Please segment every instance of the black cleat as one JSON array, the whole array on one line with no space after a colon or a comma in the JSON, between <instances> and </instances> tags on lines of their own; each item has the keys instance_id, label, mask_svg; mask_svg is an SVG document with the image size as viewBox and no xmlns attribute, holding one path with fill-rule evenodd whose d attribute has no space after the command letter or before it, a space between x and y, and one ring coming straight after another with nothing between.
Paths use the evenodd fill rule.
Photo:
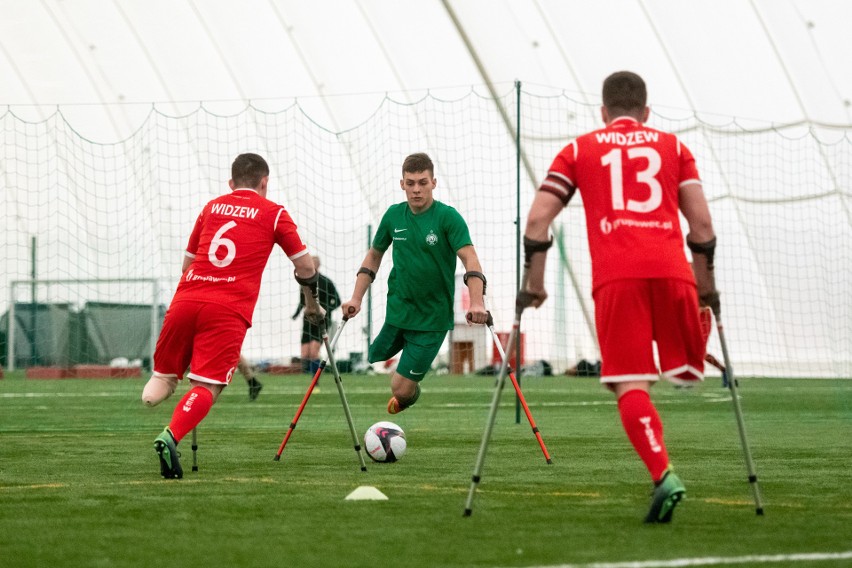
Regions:
<instances>
[{"instance_id":1,"label":"black cleat","mask_svg":"<svg viewBox=\"0 0 852 568\"><path fill-rule=\"evenodd\" d=\"M256 400L262 390L263 386L256 378L252 377L252 378L248 380L249 394L249 400L252 401Z\"/></svg>"}]
</instances>

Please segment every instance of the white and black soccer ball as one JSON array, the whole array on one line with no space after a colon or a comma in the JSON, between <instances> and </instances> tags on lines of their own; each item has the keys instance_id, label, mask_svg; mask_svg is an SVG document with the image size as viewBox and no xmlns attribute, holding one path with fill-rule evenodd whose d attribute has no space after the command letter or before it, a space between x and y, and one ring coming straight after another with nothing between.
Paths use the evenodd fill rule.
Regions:
<instances>
[{"instance_id":1,"label":"white and black soccer ball","mask_svg":"<svg viewBox=\"0 0 852 568\"><path fill-rule=\"evenodd\" d=\"M397 424L386 421L381 421L372 425L366 432L364 436L364 442L367 453L373 461L386 463L395 462L402 458L406 451L407 444L404 431Z\"/></svg>"}]
</instances>

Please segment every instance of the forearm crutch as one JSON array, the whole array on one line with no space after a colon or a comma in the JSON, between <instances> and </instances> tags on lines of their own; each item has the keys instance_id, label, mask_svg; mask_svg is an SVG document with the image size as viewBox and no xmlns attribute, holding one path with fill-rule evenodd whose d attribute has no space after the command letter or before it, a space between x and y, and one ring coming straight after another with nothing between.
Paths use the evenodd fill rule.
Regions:
<instances>
[{"instance_id":1,"label":"forearm crutch","mask_svg":"<svg viewBox=\"0 0 852 568\"><path fill-rule=\"evenodd\" d=\"M512 369L507 365L507 369L508 375L512 382L517 396L523 408L532 429L533 433L537 439L546 460L546 464L552 464L552 460L527 404L519 384ZM492 315L489 310L486 324L491 333L495 345L501 357L501 361L506 362L508 359L494 329L494 325Z\"/></svg>"},{"instance_id":2,"label":"forearm crutch","mask_svg":"<svg viewBox=\"0 0 852 568\"><path fill-rule=\"evenodd\" d=\"M197 452L198 448L197 437L197 427L192 429L192 443L191 447L192 451L192 472L198 472Z\"/></svg>"},{"instance_id":3,"label":"forearm crutch","mask_svg":"<svg viewBox=\"0 0 852 568\"><path fill-rule=\"evenodd\" d=\"M705 355L704 360L711 365L717 369L721 372L722 382L722 386L727 389L728 385L728 380L727 371L724 365L714 356L708 352Z\"/></svg>"},{"instance_id":4,"label":"forearm crutch","mask_svg":"<svg viewBox=\"0 0 852 568\"><path fill-rule=\"evenodd\" d=\"M714 356L707 351L707 347L712 328L712 311L710 307L706 306L699 307L699 318L703 343L705 347L705 353L704 360L721 372L723 389L728 387L728 378L725 366Z\"/></svg>"},{"instance_id":5,"label":"forearm crutch","mask_svg":"<svg viewBox=\"0 0 852 568\"><path fill-rule=\"evenodd\" d=\"M344 391L339 371L334 357L332 345L330 345L327 332L324 331L322 338L327 352L327 356L333 372L334 378L340 397L352 439L354 449L359 459L361 472L367 470L358 435L355 429L349 406Z\"/></svg>"},{"instance_id":6,"label":"forearm crutch","mask_svg":"<svg viewBox=\"0 0 852 568\"><path fill-rule=\"evenodd\" d=\"M747 439L744 420L738 393L738 386L732 369L720 315L721 309L717 306L714 310L716 325L722 350L727 381L727 385L731 393L740 438L744 454L748 475L748 480L751 486L754 498L756 515L760 516L764 514L756 470Z\"/></svg>"},{"instance_id":7,"label":"forearm crutch","mask_svg":"<svg viewBox=\"0 0 852 568\"><path fill-rule=\"evenodd\" d=\"M279 461L282 453L309 399L312 394L317 383L328 361L324 359L321 362L315 373L306 393L296 413L274 458L274 461ZM338 339L347 320L345 317L339 324L332 341L332 349L336 344ZM323 335L327 337L327 332L323 328Z\"/></svg>"},{"instance_id":8,"label":"forearm crutch","mask_svg":"<svg viewBox=\"0 0 852 568\"><path fill-rule=\"evenodd\" d=\"M472 504L476 490L481 480L481 475L487 449L495 421L496 414L508 369L508 362L511 357L515 342L519 332L521 316L525 305L517 297L513 325L509 336L507 352L503 359L493 395L488 417L478 453L466 502L463 516L470 516L472 512ZM525 290L528 276L528 269L526 265L522 282L521 291Z\"/></svg>"}]
</instances>

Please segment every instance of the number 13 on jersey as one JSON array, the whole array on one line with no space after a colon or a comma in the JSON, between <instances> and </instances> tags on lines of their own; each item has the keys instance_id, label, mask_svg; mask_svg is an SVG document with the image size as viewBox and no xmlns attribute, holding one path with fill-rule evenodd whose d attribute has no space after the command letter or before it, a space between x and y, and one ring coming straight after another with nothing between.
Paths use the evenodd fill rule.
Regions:
<instances>
[{"instance_id":1,"label":"number 13 on jersey","mask_svg":"<svg viewBox=\"0 0 852 568\"><path fill-rule=\"evenodd\" d=\"M601 164L609 169L612 206L613 210L625 210L642 213L647 213L655 210L661 205L663 194L662 187L656 176L660 172L662 161L658 152L653 148L641 147L617 148L613 149L601 157ZM627 179L628 187L634 187L640 185L647 186L650 191L647 199L643 201L628 199L625 204L624 190L625 184L623 162L626 154L626 160L634 160L641 159L647 163L647 167L635 171L635 179Z\"/></svg>"}]
</instances>

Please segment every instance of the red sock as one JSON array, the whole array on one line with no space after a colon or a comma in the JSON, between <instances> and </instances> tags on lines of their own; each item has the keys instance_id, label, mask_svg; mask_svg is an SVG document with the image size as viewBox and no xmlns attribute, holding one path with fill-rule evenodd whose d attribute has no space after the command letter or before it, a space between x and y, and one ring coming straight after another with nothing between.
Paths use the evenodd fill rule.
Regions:
<instances>
[{"instance_id":1,"label":"red sock","mask_svg":"<svg viewBox=\"0 0 852 568\"><path fill-rule=\"evenodd\" d=\"M178 442L201 422L208 413L213 404L213 395L211 391L204 387L196 386L186 393L175 408L169 427L176 442Z\"/></svg>"},{"instance_id":2,"label":"red sock","mask_svg":"<svg viewBox=\"0 0 852 568\"><path fill-rule=\"evenodd\" d=\"M623 426L630 441L646 466L652 478L656 482L661 479L669 464L667 452L663 438L663 430L662 423L648 393L643 390L635 389L627 392L618 399L618 406Z\"/></svg>"}]
</instances>

